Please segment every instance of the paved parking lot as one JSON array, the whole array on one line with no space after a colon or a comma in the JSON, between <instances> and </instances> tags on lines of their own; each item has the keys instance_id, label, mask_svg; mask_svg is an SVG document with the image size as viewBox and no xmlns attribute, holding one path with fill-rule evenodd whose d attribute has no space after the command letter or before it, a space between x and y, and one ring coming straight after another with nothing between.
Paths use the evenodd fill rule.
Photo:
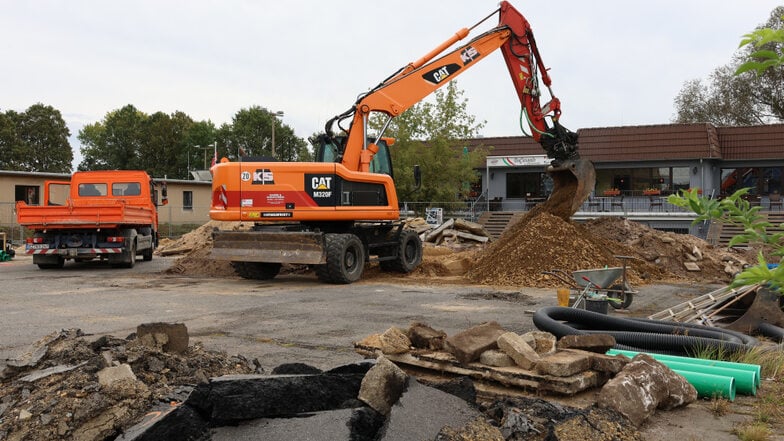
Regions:
<instances>
[{"instance_id":1,"label":"paved parking lot","mask_svg":"<svg viewBox=\"0 0 784 441\"><path fill-rule=\"evenodd\" d=\"M13 261L0 264L0 298L2 313L0 324L0 358L10 357L44 335L62 328L79 328L87 334L109 334L122 338L133 332L138 324L157 321L186 323L192 342L200 341L208 348L259 359L266 369L284 362L303 362L322 368L329 368L361 358L353 350L353 342L393 326L406 327L412 322L420 321L451 334L486 321L495 320L510 331L523 332L533 329L530 312L539 307L556 303L555 290L528 288L495 289L491 287L448 284L434 279L432 284L391 283L389 278L376 281L372 279L349 285L329 285L318 283L313 275L283 275L271 281L251 281L238 278L204 278L164 274L175 259L155 257L151 262L140 262L132 269L114 269L100 262L77 263L68 262L63 270L39 270L28 256L19 256ZM658 302L667 307L666 299L708 289L694 286L653 286L644 288L630 309L640 311L654 307Z\"/></svg>"}]
</instances>

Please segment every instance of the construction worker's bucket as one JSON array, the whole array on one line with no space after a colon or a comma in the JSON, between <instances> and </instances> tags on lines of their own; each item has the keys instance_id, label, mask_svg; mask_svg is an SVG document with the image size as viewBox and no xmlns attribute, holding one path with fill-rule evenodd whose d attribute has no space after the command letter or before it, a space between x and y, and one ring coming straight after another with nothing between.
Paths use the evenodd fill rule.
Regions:
<instances>
[{"instance_id":1,"label":"construction worker's bucket","mask_svg":"<svg viewBox=\"0 0 784 441\"><path fill-rule=\"evenodd\" d=\"M570 289L566 288L557 288L557 298L558 306L564 307L568 307L570 302Z\"/></svg>"}]
</instances>

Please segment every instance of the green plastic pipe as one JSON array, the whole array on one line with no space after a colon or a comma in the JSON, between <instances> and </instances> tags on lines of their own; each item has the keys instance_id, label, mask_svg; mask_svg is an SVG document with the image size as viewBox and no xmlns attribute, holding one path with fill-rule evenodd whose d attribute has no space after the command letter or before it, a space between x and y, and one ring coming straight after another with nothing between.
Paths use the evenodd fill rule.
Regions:
<instances>
[{"instance_id":1,"label":"green plastic pipe","mask_svg":"<svg viewBox=\"0 0 784 441\"><path fill-rule=\"evenodd\" d=\"M681 371L673 369L673 371L682 376L697 390L699 397L706 397L711 398L719 396L726 398L730 401L734 401L736 393L735 379L731 377L701 373L690 371Z\"/></svg>"},{"instance_id":2,"label":"green plastic pipe","mask_svg":"<svg viewBox=\"0 0 784 441\"><path fill-rule=\"evenodd\" d=\"M691 364L666 360L659 361L675 371L684 371L731 377L735 380L736 392L742 394L756 396L755 372L751 371L746 371L721 367Z\"/></svg>"},{"instance_id":3,"label":"green plastic pipe","mask_svg":"<svg viewBox=\"0 0 784 441\"><path fill-rule=\"evenodd\" d=\"M755 386L760 388L761 382L761 369L760 365L754 364L741 363L688 357L648 353L647 354L660 361L667 360L692 364L708 366L724 367L732 369L751 371L755 372ZM607 355L613 355L622 354L632 358L641 352L611 349L607 353Z\"/></svg>"}]
</instances>

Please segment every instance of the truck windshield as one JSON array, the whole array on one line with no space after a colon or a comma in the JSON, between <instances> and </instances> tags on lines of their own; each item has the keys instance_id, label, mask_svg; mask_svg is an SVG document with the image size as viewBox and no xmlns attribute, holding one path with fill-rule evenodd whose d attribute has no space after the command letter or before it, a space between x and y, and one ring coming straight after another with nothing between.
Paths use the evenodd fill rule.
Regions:
<instances>
[{"instance_id":1,"label":"truck windshield","mask_svg":"<svg viewBox=\"0 0 784 441\"><path fill-rule=\"evenodd\" d=\"M107 183L83 183L78 185L78 196L107 196Z\"/></svg>"}]
</instances>

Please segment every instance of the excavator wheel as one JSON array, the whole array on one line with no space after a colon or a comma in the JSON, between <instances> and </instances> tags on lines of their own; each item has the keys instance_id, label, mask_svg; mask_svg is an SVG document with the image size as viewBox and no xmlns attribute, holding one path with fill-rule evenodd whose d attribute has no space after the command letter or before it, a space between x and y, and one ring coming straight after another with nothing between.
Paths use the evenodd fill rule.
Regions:
<instances>
[{"instance_id":1,"label":"excavator wheel","mask_svg":"<svg viewBox=\"0 0 784 441\"><path fill-rule=\"evenodd\" d=\"M394 251L396 258L392 260L385 260L379 261L380 268L385 271L393 271L403 273L409 273L418 267L421 262L423 253L421 240L415 231L411 230L403 230L400 237L400 240Z\"/></svg>"},{"instance_id":2,"label":"excavator wheel","mask_svg":"<svg viewBox=\"0 0 784 441\"><path fill-rule=\"evenodd\" d=\"M325 283L344 284L350 284L360 279L364 270L365 260L365 249L363 244L359 238L353 234L325 234L325 240L326 256L327 264L315 265L315 271L318 279Z\"/></svg>"},{"instance_id":3,"label":"excavator wheel","mask_svg":"<svg viewBox=\"0 0 784 441\"><path fill-rule=\"evenodd\" d=\"M269 280L274 278L279 272L281 268L281 263L257 262L231 262L231 264L237 274L246 279L263 280Z\"/></svg>"}]
</instances>

